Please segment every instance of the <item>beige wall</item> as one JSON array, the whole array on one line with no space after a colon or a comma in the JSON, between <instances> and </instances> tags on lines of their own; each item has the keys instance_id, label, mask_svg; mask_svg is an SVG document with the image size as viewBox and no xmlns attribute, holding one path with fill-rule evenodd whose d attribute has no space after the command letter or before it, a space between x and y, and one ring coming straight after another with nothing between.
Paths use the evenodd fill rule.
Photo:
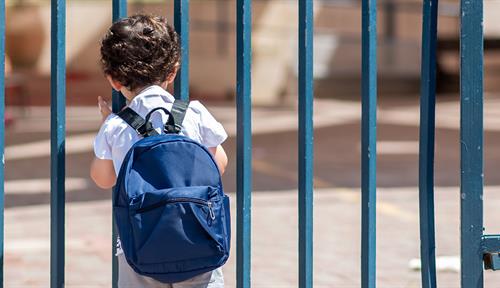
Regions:
<instances>
[{"instance_id":1,"label":"beige wall","mask_svg":"<svg viewBox=\"0 0 500 288\"><path fill-rule=\"evenodd\" d=\"M235 0L226 0L226 15L217 15L217 1L191 0L191 7L190 83L192 94L199 98L229 99L234 96L236 71ZM99 40L111 22L111 1L90 1L70 1L67 5L67 47L68 71L71 79L79 79L76 84L70 87L71 97L82 100L86 93L95 94L110 90L102 78L98 61L99 57ZM341 8L324 5L318 13L315 25L316 34L336 38L339 42L332 54L331 61L322 64L329 70L329 77L323 80L334 83L337 78L342 80L339 84L345 83L358 89L358 82L360 71L360 34L361 16L359 3L352 6L346 6ZM418 2L415 11L396 14L396 33L397 41L395 50L383 42L385 14L379 9L378 18L380 70L382 75L410 77L413 82L418 81L419 71L421 20L421 9ZM37 83L44 83L48 78L50 70L50 6L41 4L38 9L46 39L42 48L42 55L35 72L31 71L31 77L38 77ZM173 1L166 1L166 4L130 5L129 12L142 11L164 15L173 22L172 11ZM296 22L282 27L269 27L268 37L285 49L290 49L290 43L284 43L280 40L284 31L296 33ZM458 33L458 19L454 17L439 17L439 33L443 36L452 36ZM268 3L264 1L253 1L253 24L259 23L259 18ZM228 33L217 34L216 21L228 21ZM484 30L494 31L492 24L488 22ZM287 81L289 86L294 86L293 73L289 72L293 81ZM284 91L294 93L293 88L288 89L284 86ZM353 78L356 82L342 81L347 78ZM487 3L500 3L500 0L492 0ZM290 70L297 63L290 63ZM29 88L35 91L39 88Z\"/></svg>"}]
</instances>

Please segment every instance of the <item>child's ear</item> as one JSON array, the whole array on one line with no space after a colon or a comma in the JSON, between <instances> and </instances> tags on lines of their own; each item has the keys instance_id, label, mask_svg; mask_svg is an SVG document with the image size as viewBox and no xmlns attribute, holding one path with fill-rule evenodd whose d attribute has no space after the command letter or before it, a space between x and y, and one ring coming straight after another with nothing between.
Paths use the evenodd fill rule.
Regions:
<instances>
[{"instance_id":1,"label":"child's ear","mask_svg":"<svg viewBox=\"0 0 500 288\"><path fill-rule=\"evenodd\" d=\"M106 74L106 78L114 90L118 91L122 91L121 90L123 87L120 82L114 80L111 76L107 75Z\"/></svg>"},{"instance_id":2,"label":"child's ear","mask_svg":"<svg viewBox=\"0 0 500 288\"><path fill-rule=\"evenodd\" d=\"M171 84L175 79L177 73L180 66L180 63L176 63L175 68L174 66L174 71L167 77L166 82L169 84Z\"/></svg>"},{"instance_id":3,"label":"child's ear","mask_svg":"<svg viewBox=\"0 0 500 288\"><path fill-rule=\"evenodd\" d=\"M167 84L170 84L174 82L176 75L176 73L173 73L169 75L166 80Z\"/></svg>"}]
</instances>

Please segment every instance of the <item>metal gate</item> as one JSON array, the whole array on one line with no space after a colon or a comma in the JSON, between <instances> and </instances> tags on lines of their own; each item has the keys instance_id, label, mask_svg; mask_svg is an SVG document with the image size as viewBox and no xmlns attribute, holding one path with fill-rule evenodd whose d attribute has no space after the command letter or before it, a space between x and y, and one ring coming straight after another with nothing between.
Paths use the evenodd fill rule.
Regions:
<instances>
[{"instance_id":1,"label":"metal gate","mask_svg":"<svg viewBox=\"0 0 500 288\"><path fill-rule=\"evenodd\" d=\"M460 42L461 146L461 270L462 288L483 287L483 259L486 268L500 269L500 235L483 235L483 36L482 29L483 1L461 0L460 15L461 21ZM362 244L361 267L362 287L375 287L376 260L376 165L377 39L376 0L362 0L362 165L361 169L362 179ZM421 82L420 165L419 175L420 196L420 231L423 287L436 287L434 208L434 153L436 62L437 16L438 0L423 0L423 11ZM251 124L251 19L252 0L236 0L237 30L237 195L237 287L251 287L250 268L252 152ZM312 245L313 209L313 69L313 0L298 0L299 10L299 124L299 171L299 236L299 288L313 287ZM51 0L52 9L51 126L51 288L64 287L65 197L65 107L66 86L65 50L66 0ZM175 27L181 38L182 54L182 65L175 83L175 96L188 99L189 63L189 0L174 0ZM3 288L4 185L0 185L0 278ZM0 1L0 55L5 55L5 1ZM127 0L113 0L113 21L127 16ZM4 70L0 68L0 119L4 119ZM113 97L113 110L118 112L124 105L124 98L115 93ZM0 150L4 159L4 125L0 131ZM113 287L116 287L116 257L113 257ZM4 182L4 160L0 166L0 182ZM4 67L4 57L0 58L0 67Z\"/></svg>"}]
</instances>

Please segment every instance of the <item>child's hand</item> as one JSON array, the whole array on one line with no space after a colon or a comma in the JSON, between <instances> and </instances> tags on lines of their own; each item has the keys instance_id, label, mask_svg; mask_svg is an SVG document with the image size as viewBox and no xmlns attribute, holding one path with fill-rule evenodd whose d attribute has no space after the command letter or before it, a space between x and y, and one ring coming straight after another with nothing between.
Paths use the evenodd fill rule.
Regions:
<instances>
[{"instance_id":1,"label":"child's hand","mask_svg":"<svg viewBox=\"0 0 500 288\"><path fill-rule=\"evenodd\" d=\"M102 122L106 121L105 120L112 112L107 102L100 96L98 96L98 105L100 113L102 117Z\"/></svg>"}]
</instances>

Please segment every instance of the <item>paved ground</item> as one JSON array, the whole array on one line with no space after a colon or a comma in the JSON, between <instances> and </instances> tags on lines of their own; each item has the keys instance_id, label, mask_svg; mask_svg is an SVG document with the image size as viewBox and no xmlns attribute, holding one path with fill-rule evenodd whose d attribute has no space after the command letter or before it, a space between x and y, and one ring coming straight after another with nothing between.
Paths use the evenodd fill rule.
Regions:
<instances>
[{"instance_id":1,"label":"paved ground","mask_svg":"<svg viewBox=\"0 0 500 288\"><path fill-rule=\"evenodd\" d=\"M359 287L360 231L359 180L359 136L360 104L355 101L322 100L316 103L315 160L315 283L317 287ZM292 109L259 109L254 110L254 139L253 252L253 287L297 287L297 210L296 196L297 177L296 112ZM378 287L419 287L419 273L409 268L409 261L419 255L417 186L418 150L418 109L416 99L402 98L381 100L379 113L378 218ZM6 287L48 287L49 275L49 176L48 115L46 109L31 109L25 112L24 120L18 122L7 131L6 176ZM67 287L109 287L111 270L110 193L96 188L88 179L88 166L92 157L91 142L97 126L97 108L68 109L67 218ZM459 238L458 139L459 107L455 97L441 97L438 107L436 169L437 254L441 256L455 256L459 254ZM500 97L487 94L485 109L485 170L486 190L485 194L486 233L500 232L497 207L500 203L500 178L497 174L499 160L500 120L494 118L500 111ZM232 194L234 209L235 169L234 109L231 105L209 105L214 114L222 121L231 136L226 145L231 161L224 179L226 190ZM438 273L438 287L458 287L459 275L452 266L459 262L451 260L451 271ZM235 281L235 252L225 268L227 286L233 288ZM488 272L486 276L486 287L495 287L500 280L500 272Z\"/></svg>"}]
</instances>

